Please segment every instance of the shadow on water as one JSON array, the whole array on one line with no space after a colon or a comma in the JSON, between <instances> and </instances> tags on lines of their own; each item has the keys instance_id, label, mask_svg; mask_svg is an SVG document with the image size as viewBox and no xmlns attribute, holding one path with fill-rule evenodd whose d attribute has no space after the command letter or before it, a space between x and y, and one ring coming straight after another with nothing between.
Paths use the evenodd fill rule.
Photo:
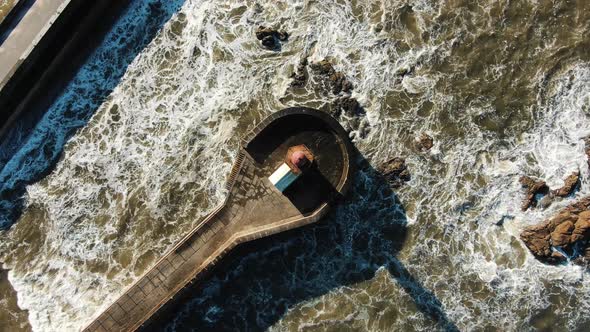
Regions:
<instances>
[{"instance_id":1,"label":"shadow on water","mask_svg":"<svg viewBox=\"0 0 590 332\"><path fill-rule=\"evenodd\" d=\"M348 195L328 216L318 223L243 245L234 251L205 279L188 290L187 299L170 310L172 316L162 317L161 321L148 326L143 330L189 331L262 331L272 326L297 304L326 294L350 285L372 279L379 269L385 268L410 297L419 311L432 321L433 326L445 331L459 331L448 318L441 303L433 293L422 285L395 256L406 242L407 220L404 207L385 180L364 158L360 157L354 182Z\"/></svg>"},{"instance_id":2,"label":"shadow on water","mask_svg":"<svg viewBox=\"0 0 590 332\"><path fill-rule=\"evenodd\" d=\"M23 196L28 185L38 181L52 171L62 152L65 145L78 129L84 126L102 103L118 84L129 65L142 50L151 42L161 28L182 5L185 0L138 0L132 1L115 23L95 51L91 54L59 96L37 121L22 119L16 122L0 143L0 229L7 229L21 216L23 205Z\"/></svg>"},{"instance_id":3,"label":"shadow on water","mask_svg":"<svg viewBox=\"0 0 590 332\"><path fill-rule=\"evenodd\" d=\"M331 197L327 200L331 201L339 196L340 194L328 179L325 177L314 163L311 167L304 172L297 180L286 189L283 193L300 212L302 214L312 213L321 203L325 201L327 197ZM300 194L302 193L307 193L304 195Z\"/></svg>"}]
</instances>

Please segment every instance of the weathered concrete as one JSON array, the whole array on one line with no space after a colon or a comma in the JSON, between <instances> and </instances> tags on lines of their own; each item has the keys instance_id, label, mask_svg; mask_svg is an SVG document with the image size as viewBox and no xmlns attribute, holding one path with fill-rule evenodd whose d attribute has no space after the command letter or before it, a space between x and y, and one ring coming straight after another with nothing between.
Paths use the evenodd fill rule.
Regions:
<instances>
[{"instance_id":1,"label":"weathered concrete","mask_svg":"<svg viewBox=\"0 0 590 332\"><path fill-rule=\"evenodd\" d=\"M332 202L347 191L350 184L352 148L345 132L339 124L326 113L306 108L291 108L273 114L256 127L244 141L228 179L228 195L224 203L217 208L166 254L148 271L125 291L122 296L97 317L85 330L90 331L132 331L140 327L190 283L196 281L222 257L238 244L318 221L328 210ZM282 194L268 181L268 176L281 163L288 146L304 144L315 154L317 166L305 174Z\"/></svg>"},{"instance_id":2,"label":"weathered concrete","mask_svg":"<svg viewBox=\"0 0 590 332\"><path fill-rule=\"evenodd\" d=\"M0 47L0 89L4 86L10 77L28 56L63 10L67 7L72 0L37 0L31 7L23 17L19 23L11 32L4 42Z\"/></svg>"},{"instance_id":3,"label":"weathered concrete","mask_svg":"<svg viewBox=\"0 0 590 332\"><path fill-rule=\"evenodd\" d=\"M130 0L119 0L115 2L104 0L89 1L83 0L36 0L31 7L22 9L25 13L12 30L8 30L8 35L0 47L0 137L1 139L18 117L36 110L44 111L69 81L73 74L95 47Z\"/></svg>"}]
</instances>

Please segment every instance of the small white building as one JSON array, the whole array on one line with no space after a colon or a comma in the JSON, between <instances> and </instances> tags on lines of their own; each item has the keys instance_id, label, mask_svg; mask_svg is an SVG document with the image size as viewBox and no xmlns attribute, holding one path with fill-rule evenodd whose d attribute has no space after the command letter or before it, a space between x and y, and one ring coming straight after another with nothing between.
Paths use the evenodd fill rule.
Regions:
<instances>
[{"instance_id":1,"label":"small white building","mask_svg":"<svg viewBox=\"0 0 590 332\"><path fill-rule=\"evenodd\" d=\"M270 182L281 192L285 190L303 174L303 172L311 166L314 160L314 156L305 145L299 145L289 148L285 160L269 178Z\"/></svg>"},{"instance_id":2,"label":"small white building","mask_svg":"<svg viewBox=\"0 0 590 332\"><path fill-rule=\"evenodd\" d=\"M284 163L268 178L278 190L282 192L298 178L302 173L297 174L293 172L289 166L285 163Z\"/></svg>"}]
</instances>

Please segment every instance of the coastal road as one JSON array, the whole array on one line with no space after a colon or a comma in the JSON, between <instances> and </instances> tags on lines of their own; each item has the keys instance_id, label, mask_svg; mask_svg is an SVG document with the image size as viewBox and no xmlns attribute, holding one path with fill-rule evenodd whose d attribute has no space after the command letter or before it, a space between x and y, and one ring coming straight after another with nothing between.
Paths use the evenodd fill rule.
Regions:
<instances>
[{"instance_id":1,"label":"coastal road","mask_svg":"<svg viewBox=\"0 0 590 332\"><path fill-rule=\"evenodd\" d=\"M27 11L18 24L12 30L0 47L0 90L4 87L10 78L28 56L59 15L67 6L73 0L37 0Z\"/></svg>"}]
</instances>

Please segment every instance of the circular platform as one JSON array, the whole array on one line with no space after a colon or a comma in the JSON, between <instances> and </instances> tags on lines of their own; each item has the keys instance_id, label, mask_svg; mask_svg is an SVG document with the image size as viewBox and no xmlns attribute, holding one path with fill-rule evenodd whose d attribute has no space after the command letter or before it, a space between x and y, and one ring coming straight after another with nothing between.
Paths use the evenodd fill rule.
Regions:
<instances>
[{"instance_id":1,"label":"circular platform","mask_svg":"<svg viewBox=\"0 0 590 332\"><path fill-rule=\"evenodd\" d=\"M351 176L353 149L346 132L338 122L327 113L310 108L296 107L282 110L271 115L253 129L249 136L245 139L244 148L260 166L263 171L269 175L282 164L289 148L298 145L305 145L313 154L315 159L313 168L303 174L301 178L294 182L284 193L303 214L308 213L318 208L324 203L333 201L337 196L344 195L349 187Z\"/></svg>"}]
</instances>

